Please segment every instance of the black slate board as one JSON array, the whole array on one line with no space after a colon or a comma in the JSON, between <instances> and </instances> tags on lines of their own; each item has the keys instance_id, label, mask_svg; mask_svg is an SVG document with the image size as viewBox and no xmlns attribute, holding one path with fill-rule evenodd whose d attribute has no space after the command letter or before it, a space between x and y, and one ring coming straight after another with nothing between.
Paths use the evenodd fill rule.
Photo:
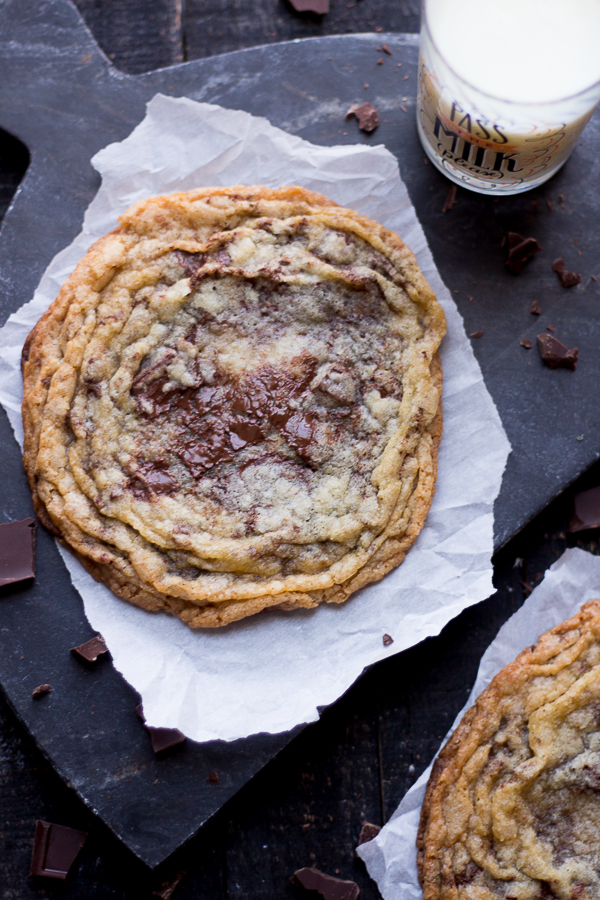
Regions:
<instances>
[{"instance_id":1,"label":"black slate board","mask_svg":"<svg viewBox=\"0 0 600 900\"><path fill-rule=\"evenodd\" d=\"M425 162L415 131L412 102L416 86L417 37L413 35L374 35L321 38L247 50L133 77L114 71L67 0L6 0L0 7L0 126L21 139L31 152L31 164L0 232L0 324L31 295L47 263L78 232L84 210L99 185L89 160L98 149L127 135L143 116L145 102L158 92L242 108L317 143L384 142L397 158L443 277L456 294L468 331L485 330L475 349L514 448L497 505L496 546L502 544L599 456L600 422L595 413L595 387L598 382L599 287L588 276L600 273L600 166L594 154L600 128L600 116L594 116L572 161L552 182L529 195L500 201L459 191L459 204L446 216L441 211L449 183ZM232 743L185 744L165 759L156 759L135 713L136 696L106 660L88 670L70 656L68 649L92 635L81 605L51 539L42 530L38 544L38 575L35 585L0 592L0 679L10 702L62 776L141 859L154 867L190 836L295 735L259 736ZM32 510L17 447L3 413L0 434L4 462L1 519L22 518ZM546 370L535 353L519 347L521 337L533 337L549 323L569 346L579 345L581 361L576 373ZM507 229L535 235L545 249L517 280L505 272L500 238ZM375 136L366 137L342 117L348 106L360 98L375 100L383 121ZM549 265L559 255L585 276L580 286L569 291L560 288ZM31 690L40 682L51 682L54 691L44 701L30 701ZM383 39L395 52L378 67L376 47ZM538 320L529 314L530 300L539 299L544 315ZM208 785L204 779L212 768L220 772L220 786Z\"/></svg>"}]
</instances>

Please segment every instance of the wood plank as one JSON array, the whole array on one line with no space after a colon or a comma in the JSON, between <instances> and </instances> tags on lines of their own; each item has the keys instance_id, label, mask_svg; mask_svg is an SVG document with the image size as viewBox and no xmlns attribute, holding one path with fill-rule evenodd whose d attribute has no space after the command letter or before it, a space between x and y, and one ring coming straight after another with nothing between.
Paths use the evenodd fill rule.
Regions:
<instances>
[{"instance_id":1,"label":"wood plank","mask_svg":"<svg viewBox=\"0 0 600 900\"><path fill-rule=\"evenodd\" d=\"M103 0L75 0L76 5L101 48L119 70L132 74L136 74L183 61L182 14L182 0Z\"/></svg>"},{"instance_id":2,"label":"wood plank","mask_svg":"<svg viewBox=\"0 0 600 900\"><path fill-rule=\"evenodd\" d=\"M404 32L416 32L419 28L419 0L380 0L376 3L365 0L331 0L331 11L325 16L296 12L288 0L213 0L209 3L204 0L185 0L184 20L186 59L196 59L266 43L334 34L371 32L377 30ZM78 0L78 2L93 2L93 0Z\"/></svg>"},{"instance_id":3,"label":"wood plank","mask_svg":"<svg viewBox=\"0 0 600 900\"><path fill-rule=\"evenodd\" d=\"M362 900L375 900L379 895L354 852L363 820L381 823L380 785L377 752L377 701L372 678L365 677L331 709L326 710L320 722L308 728L238 795L232 803L226 854L228 900L268 900L298 897L298 890L290 886L289 879L296 869L312 865L329 874L359 883Z\"/></svg>"}]
</instances>

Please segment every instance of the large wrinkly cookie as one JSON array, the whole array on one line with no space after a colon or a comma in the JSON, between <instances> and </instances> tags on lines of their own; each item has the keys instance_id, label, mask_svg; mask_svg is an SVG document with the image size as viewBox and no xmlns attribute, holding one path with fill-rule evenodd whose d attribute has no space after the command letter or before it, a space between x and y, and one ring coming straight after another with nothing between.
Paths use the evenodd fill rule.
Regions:
<instances>
[{"instance_id":1,"label":"large wrinkly cookie","mask_svg":"<svg viewBox=\"0 0 600 900\"><path fill-rule=\"evenodd\" d=\"M579 614L541 636L536 645L527 649L497 675L466 715L434 764L422 810L418 842L420 875L425 900L496 900L549 900L596 900L600 895L600 599L584 605Z\"/></svg>"},{"instance_id":2,"label":"large wrinkly cookie","mask_svg":"<svg viewBox=\"0 0 600 900\"><path fill-rule=\"evenodd\" d=\"M436 353L446 325L443 313L410 252L397 235L319 195L295 188L238 187L190 191L140 202L120 218L121 225L91 248L29 337L23 354L25 463L39 518L74 550L91 573L122 597L148 609L168 609L195 627L218 626L269 607L312 607L323 601L338 603L399 564L422 527L435 487L437 445L441 434L441 370Z\"/></svg>"}]
</instances>

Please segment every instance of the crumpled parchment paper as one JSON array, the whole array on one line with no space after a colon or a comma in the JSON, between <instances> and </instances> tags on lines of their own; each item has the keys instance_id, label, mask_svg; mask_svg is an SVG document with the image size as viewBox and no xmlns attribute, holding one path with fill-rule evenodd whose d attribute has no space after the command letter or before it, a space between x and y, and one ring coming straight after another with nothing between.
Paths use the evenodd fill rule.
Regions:
<instances>
[{"instance_id":1,"label":"crumpled parchment paper","mask_svg":"<svg viewBox=\"0 0 600 900\"><path fill-rule=\"evenodd\" d=\"M440 448L438 488L426 525L403 564L379 583L365 588L341 607L324 605L312 611L267 612L220 629L194 632L177 619L133 607L93 580L69 552L60 548L91 625L105 636L116 668L141 695L148 725L178 728L194 741L231 740L260 732L278 733L318 718L318 708L334 702L370 664L439 632L462 609L487 597L492 591L493 507L510 447L494 404L486 388L455 305L440 279L393 155L382 146L316 146L272 126L266 119L212 105L157 95L148 104L146 117L127 139L102 149L92 161L102 176L102 186L86 213L81 234L49 265L32 300L11 317L0 333L0 398L22 443L20 353L26 336L91 243L117 225L117 216L133 203L148 196L199 187L236 184L301 185L371 217L399 233L413 251L446 312L449 330L442 347L444 374L444 434ZM394 644L383 647L383 633L392 635Z\"/></svg>"},{"instance_id":2,"label":"crumpled parchment paper","mask_svg":"<svg viewBox=\"0 0 600 900\"><path fill-rule=\"evenodd\" d=\"M576 614L584 603L600 597L600 558L577 548L566 551L546 573L543 581L537 586L523 605L502 627L482 658L475 683L465 707L458 715L447 737L454 731L465 713L498 672L515 658L522 649L535 643L540 635ZM384 900L422 900L423 895L418 881L416 843L421 807L433 762L406 794L394 814L375 839L358 847L356 852L364 861L371 876L377 883Z\"/></svg>"}]
</instances>

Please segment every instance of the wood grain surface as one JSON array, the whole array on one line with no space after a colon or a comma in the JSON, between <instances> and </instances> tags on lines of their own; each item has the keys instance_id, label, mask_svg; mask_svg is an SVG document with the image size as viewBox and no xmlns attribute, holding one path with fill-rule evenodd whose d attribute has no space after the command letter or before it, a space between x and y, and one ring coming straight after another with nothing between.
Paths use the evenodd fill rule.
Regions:
<instances>
[{"instance_id":1,"label":"wood grain surface","mask_svg":"<svg viewBox=\"0 0 600 900\"><path fill-rule=\"evenodd\" d=\"M303 897L303 891L289 885L294 869L310 865L358 882L364 900L380 896L353 851L364 819L381 825L392 813L406 791L427 765L470 690L480 658L502 623L521 605L527 592L524 583L535 584L568 545L598 552L598 533L586 532L581 539L566 535L574 492L600 483L600 466L593 467L504 549L495 560L495 595L455 619L440 636L377 665L257 776L194 840L153 873L128 852L57 777L0 695L0 899L15 900L56 896L86 900L144 900L182 870L187 873L173 892L174 900L268 900ZM308 36L375 30L415 31L418 27L417 0L331 0L331 13L323 17L296 14L286 0L95 0L77 0L78 7L103 50L120 70L134 73L257 44ZM54 821L91 832L78 867L65 886L56 882L33 882L28 876L35 819ZM5 212L27 166L27 152L14 138L0 131L0 218Z\"/></svg>"}]
</instances>

